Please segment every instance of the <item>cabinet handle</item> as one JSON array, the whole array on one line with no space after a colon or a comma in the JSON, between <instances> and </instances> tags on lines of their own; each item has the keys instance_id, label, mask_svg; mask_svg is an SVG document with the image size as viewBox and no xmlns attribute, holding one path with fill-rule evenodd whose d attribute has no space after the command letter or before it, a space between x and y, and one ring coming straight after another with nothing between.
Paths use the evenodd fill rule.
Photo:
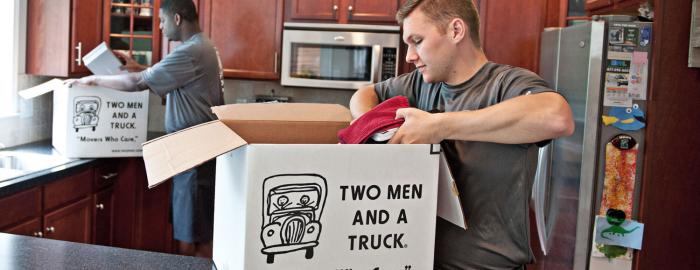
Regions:
<instances>
[{"instance_id":1,"label":"cabinet handle","mask_svg":"<svg viewBox=\"0 0 700 270\"><path fill-rule=\"evenodd\" d=\"M273 73L276 73L277 72L278 64L278 52L275 52L274 55L274 68Z\"/></svg>"},{"instance_id":2,"label":"cabinet handle","mask_svg":"<svg viewBox=\"0 0 700 270\"><path fill-rule=\"evenodd\" d=\"M96 207L98 209L103 210L104 208L104 204L100 203L101 204L97 204Z\"/></svg>"},{"instance_id":3,"label":"cabinet handle","mask_svg":"<svg viewBox=\"0 0 700 270\"><path fill-rule=\"evenodd\" d=\"M353 10L353 7L354 6L350 5L348 7L348 11L350 14Z\"/></svg>"},{"instance_id":4,"label":"cabinet handle","mask_svg":"<svg viewBox=\"0 0 700 270\"><path fill-rule=\"evenodd\" d=\"M333 5L333 7L332 7L334 12L338 10L338 8L339 10L338 5Z\"/></svg>"},{"instance_id":5,"label":"cabinet handle","mask_svg":"<svg viewBox=\"0 0 700 270\"><path fill-rule=\"evenodd\" d=\"M32 234L36 237L43 237L43 233L41 232L35 232Z\"/></svg>"},{"instance_id":6,"label":"cabinet handle","mask_svg":"<svg viewBox=\"0 0 700 270\"><path fill-rule=\"evenodd\" d=\"M52 225L51 227L47 227L46 230L47 232L51 232L51 233L55 232L55 229Z\"/></svg>"},{"instance_id":7,"label":"cabinet handle","mask_svg":"<svg viewBox=\"0 0 700 270\"><path fill-rule=\"evenodd\" d=\"M104 180L109 180L118 176L118 173L110 173L108 174L99 176Z\"/></svg>"},{"instance_id":8,"label":"cabinet handle","mask_svg":"<svg viewBox=\"0 0 700 270\"><path fill-rule=\"evenodd\" d=\"M78 66L82 66L82 43L80 42L78 42L78 44L75 48L77 51L77 58L74 60L77 62Z\"/></svg>"}]
</instances>

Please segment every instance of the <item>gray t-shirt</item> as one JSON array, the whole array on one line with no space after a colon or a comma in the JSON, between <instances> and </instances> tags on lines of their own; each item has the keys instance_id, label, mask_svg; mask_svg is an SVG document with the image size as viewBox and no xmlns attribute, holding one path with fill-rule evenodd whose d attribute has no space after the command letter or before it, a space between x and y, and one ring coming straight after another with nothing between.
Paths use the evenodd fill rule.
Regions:
<instances>
[{"instance_id":1,"label":"gray t-shirt","mask_svg":"<svg viewBox=\"0 0 700 270\"><path fill-rule=\"evenodd\" d=\"M512 269L534 260L529 244L529 230L528 203L537 162L537 148L536 144L504 144L485 142L445 140L441 145L456 181L468 227L466 231L438 217L435 247L435 269ZM521 95L552 91L539 76L525 69L488 62L470 79L458 85L451 86L444 83L426 83L418 71L396 77L375 85L375 91L381 101L397 95L407 95L412 106L427 111L457 111L482 109Z\"/></svg>"},{"instance_id":2,"label":"gray t-shirt","mask_svg":"<svg viewBox=\"0 0 700 270\"><path fill-rule=\"evenodd\" d=\"M154 93L161 96L166 96L165 127L166 132L170 133L202 123L216 119L210 108L216 106L224 104L223 93L223 75L218 53L212 43L201 32L189 38L158 63L142 72L143 77L145 82Z\"/></svg>"}]
</instances>

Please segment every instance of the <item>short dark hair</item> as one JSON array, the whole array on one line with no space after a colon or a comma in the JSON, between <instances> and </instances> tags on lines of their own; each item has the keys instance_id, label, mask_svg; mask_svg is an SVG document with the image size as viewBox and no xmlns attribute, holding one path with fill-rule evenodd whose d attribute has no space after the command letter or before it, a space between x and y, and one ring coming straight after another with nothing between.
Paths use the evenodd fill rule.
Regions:
<instances>
[{"instance_id":1,"label":"short dark hair","mask_svg":"<svg viewBox=\"0 0 700 270\"><path fill-rule=\"evenodd\" d=\"M437 27L442 33L446 33L447 29L447 25L453 18L460 18L467 24L470 33L470 37L475 47L481 48L479 31L480 25L479 14L474 4L473 0L408 0L398 11L396 15L396 19L400 25L415 9L420 9Z\"/></svg>"},{"instance_id":2,"label":"short dark hair","mask_svg":"<svg viewBox=\"0 0 700 270\"><path fill-rule=\"evenodd\" d=\"M160 5L160 9L166 12L170 15L179 14L182 19L186 21L192 22L196 22L198 20L198 16L196 8L192 0L163 0Z\"/></svg>"}]
</instances>

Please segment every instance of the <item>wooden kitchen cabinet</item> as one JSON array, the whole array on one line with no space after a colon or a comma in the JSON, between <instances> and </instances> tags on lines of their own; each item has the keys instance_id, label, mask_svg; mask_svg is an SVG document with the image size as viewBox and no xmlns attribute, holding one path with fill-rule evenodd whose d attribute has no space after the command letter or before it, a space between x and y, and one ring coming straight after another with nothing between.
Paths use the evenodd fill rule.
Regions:
<instances>
[{"instance_id":1,"label":"wooden kitchen cabinet","mask_svg":"<svg viewBox=\"0 0 700 270\"><path fill-rule=\"evenodd\" d=\"M225 77L232 78L275 80L280 78L279 64L281 51L283 0L201 0L199 4L200 14L203 18L203 31L211 39L218 51L222 64Z\"/></svg>"},{"instance_id":2,"label":"wooden kitchen cabinet","mask_svg":"<svg viewBox=\"0 0 700 270\"><path fill-rule=\"evenodd\" d=\"M6 233L20 235L39 237L43 237L43 232L41 224L42 221L41 218L35 218L23 223L7 229L1 231Z\"/></svg>"},{"instance_id":3,"label":"wooden kitchen cabinet","mask_svg":"<svg viewBox=\"0 0 700 270\"><path fill-rule=\"evenodd\" d=\"M45 238L82 243L91 243L91 221L93 205L91 197L86 197L81 200L45 214L43 221L43 233Z\"/></svg>"},{"instance_id":4,"label":"wooden kitchen cabinet","mask_svg":"<svg viewBox=\"0 0 700 270\"><path fill-rule=\"evenodd\" d=\"M14 194L0 199L0 212L2 216L0 219L0 231L10 233L33 236L39 236L38 233L43 233L41 230L41 188L37 187Z\"/></svg>"},{"instance_id":5,"label":"wooden kitchen cabinet","mask_svg":"<svg viewBox=\"0 0 700 270\"><path fill-rule=\"evenodd\" d=\"M585 5L585 9L588 15L597 15L618 14L631 15L635 16L638 15L638 10L639 6L648 2L647 0L586 0Z\"/></svg>"},{"instance_id":6,"label":"wooden kitchen cabinet","mask_svg":"<svg viewBox=\"0 0 700 270\"><path fill-rule=\"evenodd\" d=\"M131 57L141 65L150 66L157 62L160 58L161 42L159 26L160 20L158 15L160 4L160 0L102 0L104 5L103 38L112 49L120 52Z\"/></svg>"},{"instance_id":7,"label":"wooden kitchen cabinet","mask_svg":"<svg viewBox=\"0 0 700 270\"><path fill-rule=\"evenodd\" d=\"M395 24L395 14L399 7L399 0L384 0L380 1L374 0L324 0L320 1L298 0L292 0L287 3L286 9L288 21L321 21L335 23L386 23Z\"/></svg>"},{"instance_id":8,"label":"wooden kitchen cabinet","mask_svg":"<svg viewBox=\"0 0 700 270\"><path fill-rule=\"evenodd\" d=\"M86 75L90 73L82 62L82 56L97 46L102 40L102 2L93 0L28 0L27 13L27 40L26 63L26 73L36 75L65 77Z\"/></svg>"},{"instance_id":9,"label":"wooden kitchen cabinet","mask_svg":"<svg viewBox=\"0 0 700 270\"><path fill-rule=\"evenodd\" d=\"M101 164L95 167L93 181L94 190L93 201L92 239L94 244L112 246L114 235L114 203L115 199L114 188L115 183L119 180L119 171L120 159L105 159Z\"/></svg>"}]
</instances>

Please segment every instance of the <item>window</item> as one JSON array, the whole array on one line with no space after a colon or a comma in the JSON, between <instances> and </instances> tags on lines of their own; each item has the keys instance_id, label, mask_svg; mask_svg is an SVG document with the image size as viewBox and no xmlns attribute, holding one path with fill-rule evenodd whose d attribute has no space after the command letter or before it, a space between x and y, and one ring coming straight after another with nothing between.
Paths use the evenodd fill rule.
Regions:
<instances>
[{"instance_id":1,"label":"window","mask_svg":"<svg viewBox=\"0 0 700 270\"><path fill-rule=\"evenodd\" d=\"M0 9L0 36L8 38L12 42L3 43L0 47L0 59L4 59L0 63L0 117L17 114L17 88L18 62L20 58L18 49L20 40L19 35L19 15L20 7L19 2L22 0L13 0L4 3L4 8Z\"/></svg>"}]
</instances>

